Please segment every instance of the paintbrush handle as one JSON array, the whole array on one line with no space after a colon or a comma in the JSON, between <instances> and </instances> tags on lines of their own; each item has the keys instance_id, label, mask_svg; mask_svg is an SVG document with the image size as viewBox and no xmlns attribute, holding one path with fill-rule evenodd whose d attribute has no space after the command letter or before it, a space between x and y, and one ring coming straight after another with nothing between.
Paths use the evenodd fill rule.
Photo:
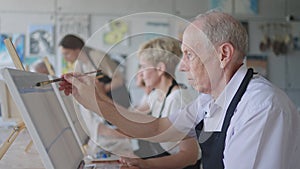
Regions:
<instances>
[{"instance_id":1,"label":"paintbrush handle","mask_svg":"<svg viewBox=\"0 0 300 169\"><path fill-rule=\"evenodd\" d=\"M37 82L35 86L39 86L37 87L42 86L55 82L58 82L64 80L64 78L58 78L56 79L50 80L39 82ZM74 77L79 77L84 76L90 74L102 72L102 70L97 70L95 71L87 72L83 74L76 76ZM100 77L95 77L98 78L102 78Z\"/></svg>"},{"instance_id":2,"label":"paintbrush handle","mask_svg":"<svg viewBox=\"0 0 300 169\"><path fill-rule=\"evenodd\" d=\"M58 82L64 80L64 78L59 78L55 79L46 81L44 81L49 83Z\"/></svg>"}]
</instances>

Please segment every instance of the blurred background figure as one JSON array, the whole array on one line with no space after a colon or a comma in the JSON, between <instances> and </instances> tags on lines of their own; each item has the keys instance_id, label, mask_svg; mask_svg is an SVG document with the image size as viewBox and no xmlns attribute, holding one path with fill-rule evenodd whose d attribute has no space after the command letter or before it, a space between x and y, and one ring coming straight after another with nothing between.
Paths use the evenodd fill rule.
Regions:
<instances>
[{"instance_id":1,"label":"blurred background figure","mask_svg":"<svg viewBox=\"0 0 300 169\"><path fill-rule=\"evenodd\" d=\"M63 37L59 43L59 48L65 60L73 66L68 72L79 72L83 73L101 69L103 71L97 75L103 74L101 75L105 76L97 81L104 84L104 88L106 95L110 97L113 101L124 107L128 108L130 104L130 100L129 93L125 85L122 73L118 70L118 66L110 57L110 56L102 51L98 50L85 46L84 42L81 38L77 36L72 34L68 34ZM120 134L114 130L114 126L111 125L97 114L86 109L82 106L78 104L78 108L83 118L85 126L88 130L88 135L90 136L91 140L89 144L91 148L92 154L99 152L101 149L118 154L127 153L133 152L132 144L130 139Z\"/></svg>"},{"instance_id":2,"label":"blurred background figure","mask_svg":"<svg viewBox=\"0 0 300 169\"><path fill-rule=\"evenodd\" d=\"M118 65L111 59L109 55L102 51L98 50L85 46L84 41L76 35L68 34L61 39L59 46L61 52L65 60L73 65L73 69L70 71L82 72L82 73L91 71L101 69L104 76L103 78L99 79L99 81L105 83L105 91L109 97L110 97L117 103L124 107L128 108L130 104L130 100L129 93L125 85L122 73L118 69Z\"/></svg>"},{"instance_id":3,"label":"blurred background figure","mask_svg":"<svg viewBox=\"0 0 300 169\"><path fill-rule=\"evenodd\" d=\"M50 74L44 61L45 60L40 59L38 60L32 64L31 69L32 71L44 74ZM50 65L52 70L54 71L53 65Z\"/></svg>"}]
</instances>

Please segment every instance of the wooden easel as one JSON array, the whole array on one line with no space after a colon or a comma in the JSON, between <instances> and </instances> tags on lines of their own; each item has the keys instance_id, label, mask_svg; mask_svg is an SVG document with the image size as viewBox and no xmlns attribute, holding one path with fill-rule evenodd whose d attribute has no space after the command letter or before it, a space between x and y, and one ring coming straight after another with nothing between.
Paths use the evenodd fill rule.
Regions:
<instances>
[{"instance_id":1,"label":"wooden easel","mask_svg":"<svg viewBox=\"0 0 300 169\"><path fill-rule=\"evenodd\" d=\"M49 73L49 75L54 76L55 75L54 70L53 70L49 61L47 57L44 57L43 59L43 63L44 62Z\"/></svg>"},{"instance_id":2,"label":"wooden easel","mask_svg":"<svg viewBox=\"0 0 300 169\"><path fill-rule=\"evenodd\" d=\"M0 146L0 161L4 155L7 151L11 145L17 137L20 132L24 129L26 128L25 123L22 121L15 126L12 132L5 142L3 144L1 148ZM14 46L13 45L10 39L5 39L4 42L13 61L16 68L20 70L24 70L25 72L25 69L22 64L16 51ZM32 139L31 141L26 148L25 151L28 151L32 144Z\"/></svg>"}]
</instances>

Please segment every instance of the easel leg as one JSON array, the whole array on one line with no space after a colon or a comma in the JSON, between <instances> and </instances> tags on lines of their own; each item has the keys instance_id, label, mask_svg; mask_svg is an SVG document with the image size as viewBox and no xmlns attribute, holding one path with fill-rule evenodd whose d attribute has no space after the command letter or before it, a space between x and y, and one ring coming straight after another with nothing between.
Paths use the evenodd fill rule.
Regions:
<instances>
[{"instance_id":1,"label":"easel leg","mask_svg":"<svg viewBox=\"0 0 300 169\"><path fill-rule=\"evenodd\" d=\"M28 153L33 144L33 143L32 139L26 147L25 150L26 153Z\"/></svg>"}]
</instances>

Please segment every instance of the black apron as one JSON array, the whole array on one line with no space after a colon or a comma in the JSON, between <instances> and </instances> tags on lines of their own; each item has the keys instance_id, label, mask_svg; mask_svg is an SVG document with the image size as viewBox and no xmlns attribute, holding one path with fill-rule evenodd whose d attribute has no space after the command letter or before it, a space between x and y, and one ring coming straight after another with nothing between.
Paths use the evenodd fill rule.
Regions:
<instances>
[{"instance_id":1,"label":"black apron","mask_svg":"<svg viewBox=\"0 0 300 169\"><path fill-rule=\"evenodd\" d=\"M125 84L123 83L121 86L114 89L105 94L109 97L115 102L124 107L127 108L130 106L130 95ZM111 77L110 77L102 72L98 72L96 76L101 75L103 75L103 77L97 80L100 82L107 84L111 83L112 80ZM98 70L98 68L90 56L89 53L92 49L88 47L85 47L84 49L86 54L89 61L92 65L95 70ZM107 54L105 57L109 57Z\"/></svg>"},{"instance_id":2,"label":"black apron","mask_svg":"<svg viewBox=\"0 0 300 169\"><path fill-rule=\"evenodd\" d=\"M233 98L230 103L228 108L226 112L225 118L222 127L221 132L213 132L211 136L205 142L201 143L200 144L201 149L202 153L202 161L203 169L224 169L223 159L224 155L223 153L225 145L226 134L232 117L238 104L242 97L245 92L248 85L253 76L253 69L249 68L242 82ZM196 126L196 130L197 136L200 140L203 135L207 134L206 132L202 131L203 127L203 120Z\"/></svg>"},{"instance_id":3,"label":"black apron","mask_svg":"<svg viewBox=\"0 0 300 169\"><path fill-rule=\"evenodd\" d=\"M127 108L130 106L130 95L125 84L122 84L121 86L114 89L105 94L109 97L115 102L124 107ZM103 77L99 79L98 80L98 81L103 83L106 84L110 83L112 80L109 76L105 75L102 71L95 76L102 75L103 75Z\"/></svg>"}]
</instances>

